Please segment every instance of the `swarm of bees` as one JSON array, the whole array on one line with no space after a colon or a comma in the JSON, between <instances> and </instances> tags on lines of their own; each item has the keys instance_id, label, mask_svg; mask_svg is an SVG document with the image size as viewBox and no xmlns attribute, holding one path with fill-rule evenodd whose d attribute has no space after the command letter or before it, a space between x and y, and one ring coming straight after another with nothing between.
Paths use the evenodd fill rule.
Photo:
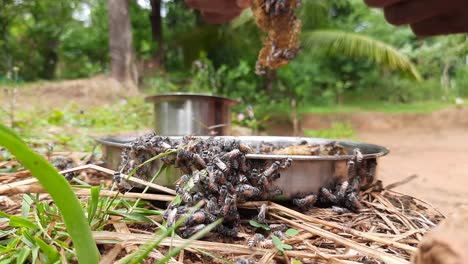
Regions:
<instances>
[{"instance_id":1,"label":"swarm of bees","mask_svg":"<svg viewBox=\"0 0 468 264\"><path fill-rule=\"evenodd\" d=\"M217 219L223 218L223 222L215 231L225 236L237 236L237 231L236 227L240 219L236 204L246 201L259 200L269 200L283 193L273 182L280 177L280 171L287 168L291 165L291 160L287 159L271 162L255 160L247 160L245 154L252 152L251 148L237 140L232 139L200 138L188 136L180 140L176 140L154 134L149 134L134 141L130 147L125 149L122 155L121 171L127 174L136 168L136 176L144 178L152 168L151 162L144 166L139 166L147 160L159 154L172 150L173 153L162 158L163 162L170 166L174 166L181 169L184 174L176 184L176 191L181 199L181 204L171 203L163 216L169 226L174 224L180 218L188 215L191 208L201 202L202 207L189 216L181 228L176 231L183 237L189 237ZM122 179L118 179L118 183L122 184ZM267 212L263 211L263 219Z\"/></svg>"},{"instance_id":2,"label":"swarm of bees","mask_svg":"<svg viewBox=\"0 0 468 264\"><path fill-rule=\"evenodd\" d=\"M353 152L353 158L349 160L347 164L348 170L348 180L340 182L336 182L328 188L325 187L321 188L318 194L314 194L308 195L302 198L293 199L294 204L302 209L308 209L314 206L331 207L337 212L346 212L350 210L357 213L362 207L361 200L359 195L361 186L365 186L371 183L374 178L375 169L377 164L375 160L365 160L360 150L356 148Z\"/></svg>"},{"instance_id":3,"label":"swarm of bees","mask_svg":"<svg viewBox=\"0 0 468 264\"><path fill-rule=\"evenodd\" d=\"M286 159L271 161L255 159L247 159L246 154L253 152L252 148L235 139L210 137L204 138L189 136L178 139L159 136L153 133L141 137L134 141L122 154L121 172L127 174L135 170L138 178L147 178L153 170L154 162L146 161L158 155L166 153L161 159L166 165L178 168L185 174L176 182L175 189L180 199L169 204L163 216L168 226L172 226L178 219L187 218L177 232L182 237L189 237L201 230L207 225L222 218L223 222L215 230L219 235L230 237L236 237L238 233L237 229L240 219L237 205L246 201L252 201L259 200L266 201L279 196L283 193L274 181L280 177L281 171L291 166L292 160ZM294 199L293 203L301 209L307 209L313 206L333 206L342 210L358 211L361 207L359 193L361 186L372 181L376 163L371 160L365 160L360 150L355 148L353 158L348 161L349 181L337 182L327 188L322 188L318 194L313 194ZM332 142L319 147L323 153L334 156L345 150L336 143ZM248 244L254 246L268 246L270 240L258 235ZM266 224L267 207L265 203L260 207L256 220L261 223ZM118 187L129 188L118 172L114 177ZM272 234L283 238L282 231L272 229ZM194 211L194 205L202 206Z\"/></svg>"},{"instance_id":4,"label":"swarm of bees","mask_svg":"<svg viewBox=\"0 0 468 264\"><path fill-rule=\"evenodd\" d=\"M267 68L272 69L276 69L289 63L297 55L300 50L299 34L302 26L301 21L296 18L295 10L300 4L300 0L251 0L251 4L252 10L259 28L267 33L264 46L259 53L256 69L256 74L264 74Z\"/></svg>"}]
</instances>

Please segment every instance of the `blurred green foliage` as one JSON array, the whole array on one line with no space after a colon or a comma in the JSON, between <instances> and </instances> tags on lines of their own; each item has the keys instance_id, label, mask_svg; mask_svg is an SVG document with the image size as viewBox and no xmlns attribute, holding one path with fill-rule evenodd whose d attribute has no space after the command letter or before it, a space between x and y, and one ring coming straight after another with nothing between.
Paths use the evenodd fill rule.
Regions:
<instances>
[{"instance_id":1,"label":"blurred green foliage","mask_svg":"<svg viewBox=\"0 0 468 264\"><path fill-rule=\"evenodd\" d=\"M77 104L72 104L63 109L39 110L35 109L19 111L16 114L16 129L23 138L30 144L35 147L43 147L48 144L54 144L56 150L67 149L73 149L79 151L91 151L96 144L93 139L111 133L119 133L129 131L133 131L151 128L153 122L151 105L144 102L143 98L138 97L127 100L123 100L116 104L97 107L87 110L82 110Z\"/></svg>"},{"instance_id":2,"label":"blurred green foliage","mask_svg":"<svg viewBox=\"0 0 468 264\"><path fill-rule=\"evenodd\" d=\"M336 122L332 124L331 128L327 129L322 129L318 130L308 129L304 128L303 131L305 136L308 137L318 138L337 139L343 139L354 140L356 139L356 135L355 131L350 124L351 123Z\"/></svg>"}]
</instances>

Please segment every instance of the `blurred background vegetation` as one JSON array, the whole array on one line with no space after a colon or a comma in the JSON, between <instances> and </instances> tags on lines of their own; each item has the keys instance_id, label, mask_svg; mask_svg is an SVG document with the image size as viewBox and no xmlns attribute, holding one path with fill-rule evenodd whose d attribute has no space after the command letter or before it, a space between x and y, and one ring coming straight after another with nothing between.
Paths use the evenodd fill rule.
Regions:
<instances>
[{"instance_id":1,"label":"blurred background vegetation","mask_svg":"<svg viewBox=\"0 0 468 264\"><path fill-rule=\"evenodd\" d=\"M401 109L390 105L422 105L418 102L431 102L428 107L441 102L452 103L458 98L468 98L468 45L465 34L423 39L416 38L408 28L396 28L386 23L380 10L366 8L362 0L308 0L303 2L298 14L303 22L303 45L301 54L289 65L277 71L259 77L254 70L257 53L261 47L263 34L259 32L249 11L230 24L213 26L205 24L198 13L186 7L183 0L122 0L130 16L134 62L138 72L137 86L143 94L171 92L205 92L242 99L243 104L235 111L243 113L248 105L254 106L257 119L261 120L273 112L287 113L293 119L305 112L328 112L324 108L342 109L352 111L357 104L367 110ZM13 80L17 83L83 78L112 73L109 39L109 3L113 1L91 0L1 0L0 27L0 82L7 83ZM49 115L51 124L59 123L69 118L66 114L54 112ZM253 127L259 126L255 123L246 125Z\"/></svg>"}]
</instances>

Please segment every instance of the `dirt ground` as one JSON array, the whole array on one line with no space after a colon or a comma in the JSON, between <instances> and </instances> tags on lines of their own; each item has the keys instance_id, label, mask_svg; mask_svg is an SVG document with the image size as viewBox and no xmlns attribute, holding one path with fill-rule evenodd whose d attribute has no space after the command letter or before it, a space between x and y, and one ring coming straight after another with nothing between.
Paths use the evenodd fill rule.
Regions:
<instances>
[{"instance_id":1,"label":"dirt ground","mask_svg":"<svg viewBox=\"0 0 468 264\"><path fill-rule=\"evenodd\" d=\"M379 159L379 176L386 185L405 179L410 176L417 175L415 179L394 190L414 196L430 203L446 214L450 214L458 207L468 204L468 153L468 109L451 108L429 114L397 114L367 113L336 115L309 115L304 117L302 126L308 128L317 127L321 128L326 127L333 121L349 121L357 131L357 138L361 141L385 146L390 149L390 153L386 156Z\"/></svg>"},{"instance_id":2,"label":"dirt ground","mask_svg":"<svg viewBox=\"0 0 468 264\"><path fill-rule=\"evenodd\" d=\"M382 145L391 149L390 155L379 159L379 177L387 184L402 180L412 175L417 175L416 179L402 186L396 188L396 190L416 197L431 203L445 213L450 213L459 206L468 205L468 155L464 152L468 150L468 108L459 109L451 108L429 114L396 114L374 113L357 113L326 115L310 114L303 116L301 124L302 128L317 129L328 128L334 121L343 121L350 122L352 126L358 133L357 137L360 141ZM105 76L100 76L95 78L34 85L19 91L17 100L19 108L37 105L50 108L59 107L73 101L85 108L114 102L119 99L116 95L121 88L116 82ZM275 125L279 127L277 135L288 135L292 129L286 128L287 123L282 122ZM0 102L7 99L0 98Z\"/></svg>"}]
</instances>

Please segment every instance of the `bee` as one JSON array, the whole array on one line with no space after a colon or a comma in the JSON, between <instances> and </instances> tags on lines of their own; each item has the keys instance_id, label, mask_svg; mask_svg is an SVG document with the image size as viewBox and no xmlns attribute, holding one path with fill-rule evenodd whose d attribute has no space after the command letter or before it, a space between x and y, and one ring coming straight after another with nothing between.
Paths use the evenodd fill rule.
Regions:
<instances>
[{"instance_id":1,"label":"bee","mask_svg":"<svg viewBox=\"0 0 468 264\"><path fill-rule=\"evenodd\" d=\"M233 222L235 223L239 222L240 218L240 216L238 212L236 204L231 204L231 207L230 205L228 213L224 216L224 220L229 222Z\"/></svg>"},{"instance_id":2,"label":"bee","mask_svg":"<svg viewBox=\"0 0 468 264\"><path fill-rule=\"evenodd\" d=\"M318 197L316 196L318 195L312 194L300 199L293 199L293 204L301 208L308 208L314 206L317 201Z\"/></svg>"},{"instance_id":3,"label":"bee","mask_svg":"<svg viewBox=\"0 0 468 264\"><path fill-rule=\"evenodd\" d=\"M185 191L183 191L183 193L181 195L182 200L187 204L192 204L193 200L193 198L191 194Z\"/></svg>"},{"instance_id":4,"label":"bee","mask_svg":"<svg viewBox=\"0 0 468 264\"><path fill-rule=\"evenodd\" d=\"M270 183L268 179L265 175L261 175L258 181L258 182L257 186L261 189L264 190L268 190L270 186Z\"/></svg>"},{"instance_id":5,"label":"bee","mask_svg":"<svg viewBox=\"0 0 468 264\"><path fill-rule=\"evenodd\" d=\"M292 159L290 158L285 159L280 165L280 168L283 169L285 169L291 166L292 164Z\"/></svg>"},{"instance_id":6,"label":"bee","mask_svg":"<svg viewBox=\"0 0 468 264\"><path fill-rule=\"evenodd\" d=\"M347 197L346 201L345 199L345 207L355 212L359 212L362 208L363 207L360 201L359 197L355 192L351 192Z\"/></svg>"},{"instance_id":7,"label":"bee","mask_svg":"<svg viewBox=\"0 0 468 264\"><path fill-rule=\"evenodd\" d=\"M337 214L341 214L350 213L350 210L347 209L342 207L336 206L332 206L331 210L335 213Z\"/></svg>"},{"instance_id":8,"label":"bee","mask_svg":"<svg viewBox=\"0 0 468 264\"><path fill-rule=\"evenodd\" d=\"M170 209L168 208L165 213L167 226L168 228L172 226L175 222L176 217L177 213L177 208Z\"/></svg>"},{"instance_id":9,"label":"bee","mask_svg":"<svg viewBox=\"0 0 468 264\"><path fill-rule=\"evenodd\" d=\"M246 199L253 198L260 196L261 192L260 189L257 188L247 184L240 184L236 186L236 192L241 199L248 198Z\"/></svg>"},{"instance_id":10,"label":"bee","mask_svg":"<svg viewBox=\"0 0 468 264\"><path fill-rule=\"evenodd\" d=\"M254 235L247 240L247 246L250 248L252 248L259 244L261 242L266 240L264 236L263 235L259 233L255 233Z\"/></svg>"},{"instance_id":11,"label":"bee","mask_svg":"<svg viewBox=\"0 0 468 264\"><path fill-rule=\"evenodd\" d=\"M244 174L240 174L239 177L239 183L246 184L244 183L248 183L248 179Z\"/></svg>"},{"instance_id":12,"label":"bee","mask_svg":"<svg viewBox=\"0 0 468 264\"><path fill-rule=\"evenodd\" d=\"M355 148L353 151L354 157L356 164L356 168L359 169L360 169L364 158L363 155L359 149L360 148Z\"/></svg>"},{"instance_id":13,"label":"bee","mask_svg":"<svg viewBox=\"0 0 468 264\"><path fill-rule=\"evenodd\" d=\"M179 168L186 174L191 174L192 171L189 165L188 164L188 160L190 156L191 153L190 152L185 150L182 150L177 153L175 161L175 165Z\"/></svg>"},{"instance_id":14,"label":"bee","mask_svg":"<svg viewBox=\"0 0 468 264\"><path fill-rule=\"evenodd\" d=\"M251 174L247 174L247 176L249 180L252 184L256 186L258 183L259 174L257 169L253 168L250 173Z\"/></svg>"},{"instance_id":15,"label":"bee","mask_svg":"<svg viewBox=\"0 0 468 264\"><path fill-rule=\"evenodd\" d=\"M213 195L207 202L205 208L208 213L213 214L219 214L219 209L217 200Z\"/></svg>"},{"instance_id":16,"label":"bee","mask_svg":"<svg viewBox=\"0 0 468 264\"><path fill-rule=\"evenodd\" d=\"M194 185L197 186L199 184L201 175L199 170L194 170L192 174L192 180Z\"/></svg>"},{"instance_id":17,"label":"bee","mask_svg":"<svg viewBox=\"0 0 468 264\"><path fill-rule=\"evenodd\" d=\"M247 172L249 170L246 160L246 158L243 154L241 157L240 155L239 162L239 167L240 171L245 172Z\"/></svg>"},{"instance_id":18,"label":"bee","mask_svg":"<svg viewBox=\"0 0 468 264\"><path fill-rule=\"evenodd\" d=\"M240 142L239 147L238 149L242 152L248 154L246 153L251 153L252 151L251 147L247 145L241 143Z\"/></svg>"},{"instance_id":19,"label":"bee","mask_svg":"<svg viewBox=\"0 0 468 264\"><path fill-rule=\"evenodd\" d=\"M280 161L275 161L263 172L263 176L270 178L270 177L278 172L278 168L279 169L281 164Z\"/></svg>"},{"instance_id":20,"label":"bee","mask_svg":"<svg viewBox=\"0 0 468 264\"><path fill-rule=\"evenodd\" d=\"M237 196L235 194L233 195L228 194L225 199L222 209L221 213L225 216L230 212L232 206L235 205L236 200Z\"/></svg>"},{"instance_id":21,"label":"bee","mask_svg":"<svg viewBox=\"0 0 468 264\"><path fill-rule=\"evenodd\" d=\"M238 259L235 263L236 264L247 264L251 263L247 260L243 258Z\"/></svg>"},{"instance_id":22,"label":"bee","mask_svg":"<svg viewBox=\"0 0 468 264\"><path fill-rule=\"evenodd\" d=\"M214 214L208 213L206 213L205 216L205 224L210 224L216 221L217 219L218 221L218 216L217 218Z\"/></svg>"},{"instance_id":23,"label":"bee","mask_svg":"<svg viewBox=\"0 0 468 264\"><path fill-rule=\"evenodd\" d=\"M358 192L360 189L361 182L361 178L358 174L352 181L349 187L348 188L349 191Z\"/></svg>"},{"instance_id":24,"label":"bee","mask_svg":"<svg viewBox=\"0 0 468 264\"><path fill-rule=\"evenodd\" d=\"M169 144L165 142L161 141L159 145L162 150L161 152L164 152L172 148L173 147Z\"/></svg>"},{"instance_id":25,"label":"bee","mask_svg":"<svg viewBox=\"0 0 468 264\"><path fill-rule=\"evenodd\" d=\"M224 225L219 225L216 230L220 235L230 237L236 237L238 235L238 231L236 227L230 228L229 228Z\"/></svg>"},{"instance_id":26,"label":"bee","mask_svg":"<svg viewBox=\"0 0 468 264\"><path fill-rule=\"evenodd\" d=\"M186 219L184 224L187 226L193 226L191 225L201 224L205 222L206 216L205 212L201 210L198 211L194 213Z\"/></svg>"},{"instance_id":27,"label":"bee","mask_svg":"<svg viewBox=\"0 0 468 264\"><path fill-rule=\"evenodd\" d=\"M219 188L217 183L211 180L208 183L207 187L209 188L207 189L213 193L219 193Z\"/></svg>"},{"instance_id":28,"label":"bee","mask_svg":"<svg viewBox=\"0 0 468 264\"><path fill-rule=\"evenodd\" d=\"M237 171L239 170L239 166L240 166L238 159L232 159L234 160L230 160L229 163L232 170Z\"/></svg>"},{"instance_id":29,"label":"bee","mask_svg":"<svg viewBox=\"0 0 468 264\"><path fill-rule=\"evenodd\" d=\"M219 191L218 202L219 205L224 204L224 202L228 193L227 187L224 185L222 186L221 187Z\"/></svg>"},{"instance_id":30,"label":"bee","mask_svg":"<svg viewBox=\"0 0 468 264\"><path fill-rule=\"evenodd\" d=\"M236 193L236 189L230 181L228 181L225 185L227 189L230 194L234 194Z\"/></svg>"},{"instance_id":31,"label":"bee","mask_svg":"<svg viewBox=\"0 0 468 264\"><path fill-rule=\"evenodd\" d=\"M217 157L214 160L215 165L225 174L228 174L230 169L229 169L227 165Z\"/></svg>"},{"instance_id":32,"label":"bee","mask_svg":"<svg viewBox=\"0 0 468 264\"><path fill-rule=\"evenodd\" d=\"M196 168L201 169L205 168L206 166L206 164L204 160L199 154L195 153L193 154L192 155L192 162L195 166Z\"/></svg>"},{"instance_id":33,"label":"bee","mask_svg":"<svg viewBox=\"0 0 468 264\"><path fill-rule=\"evenodd\" d=\"M269 226L270 230L274 232L275 231L280 231L285 232L288 228L289 227L285 224L270 224Z\"/></svg>"},{"instance_id":34,"label":"bee","mask_svg":"<svg viewBox=\"0 0 468 264\"><path fill-rule=\"evenodd\" d=\"M223 159L231 161L238 158L241 154L241 151L239 149L235 149L233 150L232 150L223 155Z\"/></svg>"},{"instance_id":35,"label":"bee","mask_svg":"<svg viewBox=\"0 0 468 264\"><path fill-rule=\"evenodd\" d=\"M262 241L261 241L258 243L259 247L264 248L272 248L274 245L273 241L271 240L273 239L266 239Z\"/></svg>"},{"instance_id":36,"label":"bee","mask_svg":"<svg viewBox=\"0 0 468 264\"><path fill-rule=\"evenodd\" d=\"M344 200L348 189L349 187L349 183L348 181L344 181L339 187L337 192L336 195L338 201L340 202Z\"/></svg>"},{"instance_id":37,"label":"bee","mask_svg":"<svg viewBox=\"0 0 468 264\"><path fill-rule=\"evenodd\" d=\"M334 205L337 204L338 199L337 198L330 190L324 187L320 189L319 198L319 199L322 204L330 204Z\"/></svg>"},{"instance_id":38,"label":"bee","mask_svg":"<svg viewBox=\"0 0 468 264\"><path fill-rule=\"evenodd\" d=\"M266 216L267 210L267 206L266 204L262 204L259 211L257 218L258 222L262 223L266 223Z\"/></svg>"},{"instance_id":39,"label":"bee","mask_svg":"<svg viewBox=\"0 0 468 264\"><path fill-rule=\"evenodd\" d=\"M275 230L277 231L273 231L272 235L276 236L277 237L281 240L283 240L287 238L285 234L281 231L279 230Z\"/></svg>"},{"instance_id":40,"label":"bee","mask_svg":"<svg viewBox=\"0 0 468 264\"><path fill-rule=\"evenodd\" d=\"M133 188L126 180L122 178L121 173L117 171L116 173L115 171L113 178L114 176L114 181L116 184L117 188L121 194L127 192Z\"/></svg>"},{"instance_id":41,"label":"bee","mask_svg":"<svg viewBox=\"0 0 468 264\"><path fill-rule=\"evenodd\" d=\"M190 178L190 176L186 174L184 174L175 185L175 189L177 194L182 194L184 190L183 189L184 186L186 185Z\"/></svg>"},{"instance_id":42,"label":"bee","mask_svg":"<svg viewBox=\"0 0 468 264\"><path fill-rule=\"evenodd\" d=\"M216 170L214 176L215 174L215 179L218 183L222 184L226 183L226 178L222 171L218 170Z\"/></svg>"},{"instance_id":43,"label":"bee","mask_svg":"<svg viewBox=\"0 0 468 264\"><path fill-rule=\"evenodd\" d=\"M198 224L198 225L188 228L186 228L182 231L180 235L184 238L188 238L199 232L207 226L204 224Z\"/></svg>"},{"instance_id":44,"label":"bee","mask_svg":"<svg viewBox=\"0 0 468 264\"><path fill-rule=\"evenodd\" d=\"M198 192L196 193L192 196L192 200L191 204L196 204L201 201L204 201L205 204L206 200L204 194L200 192Z\"/></svg>"},{"instance_id":45,"label":"bee","mask_svg":"<svg viewBox=\"0 0 468 264\"><path fill-rule=\"evenodd\" d=\"M348 170L348 179L352 179L356 176L356 172L355 163L353 160L349 160L347 164Z\"/></svg>"}]
</instances>

